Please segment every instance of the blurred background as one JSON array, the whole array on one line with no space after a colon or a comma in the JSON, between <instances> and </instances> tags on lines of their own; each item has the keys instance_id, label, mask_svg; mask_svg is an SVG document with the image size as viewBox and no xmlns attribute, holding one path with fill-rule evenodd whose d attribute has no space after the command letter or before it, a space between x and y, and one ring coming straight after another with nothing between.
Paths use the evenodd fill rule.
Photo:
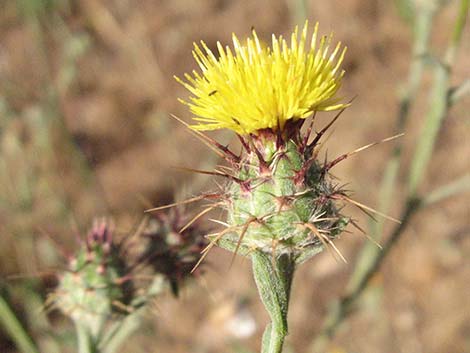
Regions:
<instances>
[{"instance_id":1,"label":"blurred background","mask_svg":"<svg viewBox=\"0 0 470 353\"><path fill-rule=\"evenodd\" d=\"M331 32L348 47L342 96L356 99L341 117L328 141L329 158L394 134L400 94L412 59L412 27L406 1L360 0L308 1L280 0L237 1L225 0L166 1L162 0L2 0L0 10L0 293L45 352L73 352L73 334L68 331L69 322L59 313L42 311L45 297L55 284L54 270L65 266L59 250L74 251L77 234L84 234L94 216L112 216L119 231L129 232L141 218L145 209L182 199L215 187L211 178L180 171L178 166L207 169L221 161L169 114L191 121L190 112L176 100L188 94L172 77L197 68L191 54L193 42L203 40L213 49L218 41L229 44L233 32L243 39L254 26L260 37L269 40L271 33L288 35L295 24L319 21L322 34ZM420 353L470 352L470 209L469 196L462 193L423 210L416 216L358 304L359 309L342 326L327 349L332 352L387 352ZM231 254L216 248L208 257L204 275L181 290L179 299L168 295L157 300L144 328L123 347L122 352L256 352L268 317L258 300L248 261L240 257L230 266ZM332 300L342 295L359 249L366 240L354 229L336 243L349 264L339 263L326 251L300 268L295 278L289 315L290 329L285 352L307 353ZM450 109L442 125L426 177L419 190L425 192L470 172L470 97L463 97ZM380 145L343 162L334 172L354 193L355 199L376 208L379 185L393 143ZM432 75L425 73L404 132L404 167L410 165L410 155L422 127ZM445 50L459 4L449 0L437 15L432 30L432 50L440 54ZM457 85L470 77L470 31L467 25L452 72L451 83ZM406 176L401 173L389 213L398 218L403 201ZM0 326L0 352L18 352L7 333ZM210 134L223 143L233 143L231 133L219 132ZM346 209L367 228L368 218L354 208ZM317 129L328 122L332 115L319 114ZM385 222L385 232L393 226Z\"/></svg>"}]
</instances>

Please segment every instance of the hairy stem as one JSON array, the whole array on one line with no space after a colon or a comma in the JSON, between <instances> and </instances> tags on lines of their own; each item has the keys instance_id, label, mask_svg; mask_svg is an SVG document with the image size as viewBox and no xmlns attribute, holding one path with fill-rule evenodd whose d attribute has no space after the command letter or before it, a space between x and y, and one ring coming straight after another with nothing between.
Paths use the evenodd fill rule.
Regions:
<instances>
[{"instance_id":1,"label":"hairy stem","mask_svg":"<svg viewBox=\"0 0 470 353\"><path fill-rule=\"evenodd\" d=\"M88 329L82 325L78 322L75 322L76 336L77 337L78 353L98 353L98 352L95 346L94 341Z\"/></svg>"},{"instance_id":2,"label":"hairy stem","mask_svg":"<svg viewBox=\"0 0 470 353\"><path fill-rule=\"evenodd\" d=\"M141 325L143 320L143 313L141 308L135 312L131 314L127 317L120 323L119 327L116 332L103 348L103 353L112 353L117 352L120 347L130 336L136 332Z\"/></svg>"},{"instance_id":3,"label":"hairy stem","mask_svg":"<svg viewBox=\"0 0 470 353\"><path fill-rule=\"evenodd\" d=\"M258 251L254 251L251 256L253 269L253 273L260 297L271 319L271 323L267 325L263 337L261 353L281 353L284 341L288 331L287 319L288 305L293 274L295 266L293 261L289 256L285 255L275 258L271 258L270 255Z\"/></svg>"}]
</instances>

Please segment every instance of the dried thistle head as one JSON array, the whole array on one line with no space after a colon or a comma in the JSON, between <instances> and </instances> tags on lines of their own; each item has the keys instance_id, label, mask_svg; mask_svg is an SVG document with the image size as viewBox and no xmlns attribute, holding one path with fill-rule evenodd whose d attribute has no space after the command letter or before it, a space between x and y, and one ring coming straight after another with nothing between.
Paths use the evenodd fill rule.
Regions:
<instances>
[{"instance_id":1,"label":"dried thistle head","mask_svg":"<svg viewBox=\"0 0 470 353\"><path fill-rule=\"evenodd\" d=\"M182 209L175 208L166 212L159 212L149 219L148 223L143 232L142 237L145 241L144 249L139 259L140 262L148 264L151 268L154 274L163 276L169 283L174 294L177 295L181 284L192 275L191 271L201 256L201 252L207 244L207 240L204 237L204 233L199 224L188 219Z\"/></svg>"}]
</instances>

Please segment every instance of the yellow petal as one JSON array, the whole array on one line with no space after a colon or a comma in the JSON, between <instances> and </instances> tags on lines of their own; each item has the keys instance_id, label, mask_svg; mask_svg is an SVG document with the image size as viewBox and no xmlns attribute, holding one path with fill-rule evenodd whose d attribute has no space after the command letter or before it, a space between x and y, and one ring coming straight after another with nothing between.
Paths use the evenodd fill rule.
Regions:
<instances>
[{"instance_id":1,"label":"yellow petal","mask_svg":"<svg viewBox=\"0 0 470 353\"><path fill-rule=\"evenodd\" d=\"M322 37L317 48L318 23L316 24L308 48L308 22L306 22L300 34L297 26L291 36L290 46L282 36L272 36L271 48L263 44L255 32L243 44L233 33L233 50L217 43L218 57L201 41L201 47L195 44L193 54L202 73L185 74L185 80L176 79L192 93L187 104L194 115L197 124L192 127L199 130L210 130L228 128L240 134L255 133L259 130L269 128L275 130L284 127L287 121L306 118L315 111L328 111L341 109L348 106L335 96L340 87L344 71L340 70L346 49L338 43L330 54L332 35Z\"/></svg>"}]
</instances>

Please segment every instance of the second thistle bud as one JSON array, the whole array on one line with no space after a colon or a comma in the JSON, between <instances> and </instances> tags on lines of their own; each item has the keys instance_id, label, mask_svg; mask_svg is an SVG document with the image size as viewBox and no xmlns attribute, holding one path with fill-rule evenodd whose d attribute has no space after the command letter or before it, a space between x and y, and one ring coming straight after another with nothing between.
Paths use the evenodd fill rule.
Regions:
<instances>
[{"instance_id":1,"label":"second thistle bud","mask_svg":"<svg viewBox=\"0 0 470 353\"><path fill-rule=\"evenodd\" d=\"M132 290L130 282L124 279L128 270L120 255L119 247L112 240L112 231L106 223L96 223L88 235L82 247L76 255L70 262L68 271L62 274L55 295L55 302L58 307L77 324L86 329L91 337L98 337L108 319L114 315L121 314L129 301Z\"/></svg>"}]
</instances>

